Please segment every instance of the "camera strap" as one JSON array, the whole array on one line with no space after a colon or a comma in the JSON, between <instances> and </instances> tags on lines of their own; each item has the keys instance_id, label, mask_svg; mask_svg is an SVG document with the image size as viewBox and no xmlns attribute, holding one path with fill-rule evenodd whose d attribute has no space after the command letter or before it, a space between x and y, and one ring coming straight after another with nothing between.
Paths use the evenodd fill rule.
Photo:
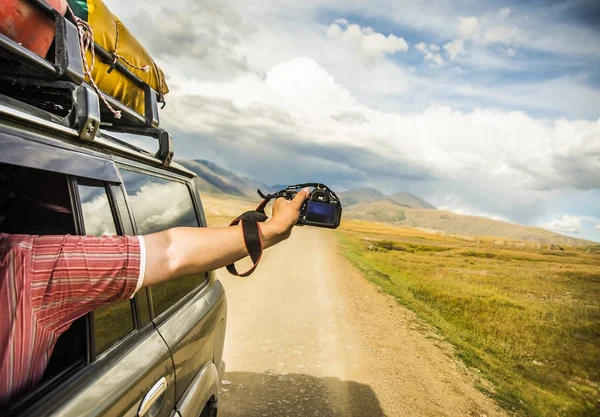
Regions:
<instances>
[{"instance_id":1,"label":"camera strap","mask_svg":"<svg viewBox=\"0 0 600 417\"><path fill-rule=\"evenodd\" d=\"M239 216L231 222L229 226L237 226L241 221L244 239L247 250L251 259L254 264L249 270L243 273L238 273L233 263L226 267L229 272L233 275L242 277L246 277L252 274L256 268L262 256L263 247L259 223L265 222L268 218L264 211L264 208L270 200L270 198L263 200L256 210L246 212Z\"/></svg>"}]
</instances>

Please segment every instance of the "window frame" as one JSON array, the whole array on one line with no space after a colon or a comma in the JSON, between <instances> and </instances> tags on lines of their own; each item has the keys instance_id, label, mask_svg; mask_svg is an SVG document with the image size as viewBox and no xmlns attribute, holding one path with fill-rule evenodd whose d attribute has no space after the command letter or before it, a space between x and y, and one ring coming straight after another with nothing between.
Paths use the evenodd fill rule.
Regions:
<instances>
[{"instance_id":1,"label":"window frame","mask_svg":"<svg viewBox=\"0 0 600 417\"><path fill-rule=\"evenodd\" d=\"M79 235L85 235L85 223L82 206L81 199L78 188L80 179L86 182L96 182L104 188L118 236L123 236L124 232L123 220L112 188L113 185L123 187L123 183L114 183L87 177L71 176L67 176L73 207L73 214L75 218L75 228ZM95 311L92 311L85 316L86 318L87 363L85 364L84 369L110 353L111 352L121 350L121 346L125 344L128 340L135 338L146 325L142 325L140 315L140 306L138 300L138 293L130 301L133 329L128 334L118 340L112 345L100 353L96 351Z\"/></svg>"},{"instance_id":2,"label":"window frame","mask_svg":"<svg viewBox=\"0 0 600 417\"><path fill-rule=\"evenodd\" d=\"M190 179L180 175L140 164L134 162L129 160L120 159L115 161L121 179L121 183L125 190L125 198L133 226L134 233L139 236L139 233L133 212L131 204L121 172L123 170L134 172L139 174L157 177L172 182L177 182L186 186L191 200L199 227L206 227L206 222L199 201L196 188ZM184 305L209 285L210 279L210 274L208 271L205 275L204 281L186 294L159 315L155 314L151 287L146 287L150 312L150 317L152 322L157 327L171 316Z\"/></svg>"}]
</instances>

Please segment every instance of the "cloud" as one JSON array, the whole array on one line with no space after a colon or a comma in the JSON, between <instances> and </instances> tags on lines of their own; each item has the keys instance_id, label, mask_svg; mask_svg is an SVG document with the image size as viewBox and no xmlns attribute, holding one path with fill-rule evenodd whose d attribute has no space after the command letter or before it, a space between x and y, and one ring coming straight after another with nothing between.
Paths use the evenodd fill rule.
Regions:
<instances>
[{"instance_id":1,"label":"cloud","mask_svg":"<svg viewBox=\"0 0 600 417\"><path fill-rule=\"evenodd\" d=\"M458 39L445 44L443 47L451 61L457 61L461 55L465 53L464 45L464 41Z\"/></svg>"},{"instance_id":2,"label":"cloud","mask_svg":"<svg viewBox=\"0 0 600 417\"><path fill-rule=\"evenodd\" d=\"M595 227L596 233L600 234L600 224L597 224Z\"/></svg>"},{"instance_id":3,"label":"cloud","mask_svg":"<svg viewBox=\"0 0 600 417\"><path fill-rule=\"evenodd\" d=\"M213 1L197 3L190 0L152 9L137 10L132 7L133 16L127 19L127 24L149 50L154 59L177 63L179 67L192 66L193 72L207 76L210 69L210 75L219 74L219 78L251 71L247 57L238 51L238 47L255 32L256 28L225 2Z\"/></svg>"},{"instance_id":4,"label":"cloud","mask_svg":"<svg viewBox=\"0 0 600 417\"><path fill-rule=\"evenodd\" d=\"M439 51L440 47L434 44L427 45L423 42L421 42L417 44L416 43L415 48L424 54L424 61L430 61L432 67L442 67L445 63L444 59L441 56L437 51Z\"/></svg>"},{"instance_id":5,"label":"cloud","mask_svg":"<svg viewBox=\"0 0 600 417\"><path fill-rule=\"evenodd\" d=\"M393 34L385 35L377 32L369 27L362 27L356 24L348 24L348 21L344 19L338 19L328 27L326 33L329 37L342 40L350 44L354 47L362 54L364 58L370 61L387 55L391 55L397 52L406 52L409 48L407 43L404 39Z\"/></svg>"},{"instance_id":6,"label":"cloud","mask_svg":"<svg viewBox=\"0 0 600 417\"><path fill-rule=\"evenodd\" d=\"M320 0L280 3L275 7L267 0L244 2L229 0L171 0L167 3L106 0L114 11L154 56L167 75L172 91L162 118L162 125L176 133L176 155L191 155L220 162L238 172L254 173L271 182L263 167L275 165L272 160L285 161L284 169L274 168L280 176L325 176L345 186L371 182L391 191L408 190L475 213L487 213L517 221L538 223L548 212L586 214L599 203L597 146L599 139L600 91L594 71L600 58L600 44L586 41L598 38L598 25L583 26L573 13L581 13L580 2L539 4L530 2L512 3L509 15L501 3L412 2ZM417 33L426 67L459 62L462 70L419 71L418 59L400 51L410 49L388 35L393 32L398 40ZM322 21L325 12L334 10L337 16L350 16L357 23L354 38L347 19ZM595 228L582 219L582 235ZM338 146L349 161L343 161L333 152ZM333 22L340 28L329 37L326 32ZM374 48L363 40L374 36Z\"/></svg>"},{"instance_id":7,"label":"cloud","mask_svg":"<svg viewBox=\"0 0 600 417\"><path fill-rule=\"evenodd\" d=\"M468 17L460 17L459 20L458 29L462 37L466 39L473 38L477 36L479 32L479 19L473 15Z\"/></svg>"},{"instance_id":8,"label":"cloud","mask_svg":"<svg viewBox=\"0 0 600 417\"><path fill-rule=\"evenodd\" d=\"M368 121L367 117L363 113L352 111L348 111L350 112L346 112L331 116L333 119L343 123L358 124L367 123Z\"/></svg>"},{"instance_id":9,"label":"cloud","mask_svg":"<svg viewBox=\"0 0 600 417\"><path fill-rule=\"evenodd\" d=\"M517 27L504 24L497 24L498 18L496 17L484 16L479 18L474 15L469 17L460 17L457 28L462 40L469 40L485 46L498 44L503 45L517 45L523 43L526 38L524 31ZM503 8L498 11L499 19L506 19L511 13L510 8Z\"/></svg>"},{"instance_id":10,"label":"cloud","mask_svg":"<svg viewBox=\"0 0 600 417\"><path fill-rule=\"evenodd\" d=\"M581 225L581 221L580 217L567 215L565 214L559 218L555 219L541 227L560 233L580 234Z\"/></svg>"},{"instance_id":11,"label":"cloud","mask_svg":"<svg viewBox=\"0 0 600 417\"><path fill-rule=\"evenodd\" d=\"M487 29L484 35L480 42L485 45L498 43L499 44L515 44L520 43L523 39L522 31L518 28L509 26L497 25L499 26L492 26Z\"/></svg>"},{"instance_id":12,"label":"cloud","mask_svg":"<svg viewBox=\"0 0 600 417\"><path fill-rule=\"evenodd\" d=\"M417 44L416 43L415 48L418 50L424 54L425 54L428 52L429 48L427 44L423 42L421 42Z\"/></svg>"},{"instance_id":13,"label":"cloud","mask_svg":"<svg viewBox=\"0 0 600 417\"><path fill-rule=\"evenodd\" d=\"M424 56L424 60L430 61L432 62L432 66L438 67L442 67L445 63L444 59L443 59L439 53L435 53L429 52Z\"/></svg>"},{"instance_id":14,"label":"cloud","mask_svg":"<svg viewBox=\"0 0 600 417\"><path fill-rule=\"evenodd\" d=\"M508 17L511 13L511 9L507 7L499 9L499 13L500 17L504 18Z\"/></svg>"},{"instance_id":15,"label":"cloud","mask_svg":"<svg viewBox=\"0 0 600 417\"><path fill-rule=\"evenodd\" d=\"M564 190L582 189L595 190L599 188L600 122L535 119L527 114L493 109L477 109L465 112L446 106L432 106L420 112L402 113L381 111L361 103L327 71L310 57L300 57L274 65L264 76L244 75L234 82L200 82L191 84L188 89L193 96L176 97L166 108L163 119L167 128L173 130L176 137L185 137L185 146L179 156L208 158L266 183L300 181L318 178L348 188L362 184L374 184L397 191L413 184L420 195L431 196L434 204L472 213L485 213L496 217L527 223L543 215L545 204ZM287 161L278 169L272 161Z\"/></svg>"}]
</instances>

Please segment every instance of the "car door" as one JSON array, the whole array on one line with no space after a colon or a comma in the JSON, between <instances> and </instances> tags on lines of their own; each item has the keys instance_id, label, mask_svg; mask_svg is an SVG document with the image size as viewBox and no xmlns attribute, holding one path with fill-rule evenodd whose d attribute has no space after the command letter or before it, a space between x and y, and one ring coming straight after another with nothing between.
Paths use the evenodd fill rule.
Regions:
<instances>
[{"instance_id":1,"label":"car door","mask_svg":"<svg viewBox=\"0 0 600 417\"><path fill-rule=\"evenodd\" d=\"M150 287L154 323L172 352L176 374L176 403L182 402L179 410L184 417L193 416L210 402L214 405L218 400L218 390L219 378L222 373L221 357L225 328L226 305L224 289L212 274L198 274L166 282ZM198 217L199 210L188 181L155 172L150 172L131 166L122 166L121 173L131 209L134 216L138 234L152 233L172 227L197 227L204 226Z\"/></svg>"},{"instance_id":2,"label":"car door","mask_svg":"<svg viewBox=\"0 0 600 417\"><path fill-rule=\"evenodd\" d=\"M97 310L78 320L59 338L42 382L31 391L12 403L7 414L25 416L130 416L165 417L178 414L174 411L174 367L168 347L151 322L148 303L143 301L147 294L143 290L132 299L111 304ZM49 205L65 205L64 209L57 211L53 210L43 217L45 227L66 224L71 215L71 224L65 232L98 235L124 234L132 230L131 221L119 205L125 200L118 176L110 174L110 163L104 172L108 173L103 180L84 178L87 156L69 152L69 163L78 168L77 176L20 166L18 171L19 185L27 189L27 195L42 198L47 195L50 201L37 201ZM44 154L41 160L52 155L52 147L29 147L34 153L37 149ZM15 173L14 166L4 164L6 158L0 158L0 171L5 167ZM31 226L31 222L23 223L25 228Z\"/></svg>"}]
</instances>

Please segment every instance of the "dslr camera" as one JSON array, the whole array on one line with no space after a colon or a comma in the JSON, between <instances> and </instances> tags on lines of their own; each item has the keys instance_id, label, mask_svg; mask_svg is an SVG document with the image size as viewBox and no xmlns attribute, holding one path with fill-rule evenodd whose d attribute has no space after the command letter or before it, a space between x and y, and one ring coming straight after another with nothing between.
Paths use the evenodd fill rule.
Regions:
<instances>
[{"instance_id":1,"label":"dslr camera","mask_svg":"<svg viewBox=\"0 0 600 417\"><path fill-rule=\"evenodd\" d=\"M304 188L308 187L313 188L301 208L299 218L296 225L302 226L306 225L334 229L338 227L340 223L342 212L342 208L340 200L332 189L323 184L317 183L306 183L302 184L292 185L281 191L266 196L259 192L263 198L277 198L282 197L289 200L293 199L298 192Z\"/></svg>"}]
</instances>

